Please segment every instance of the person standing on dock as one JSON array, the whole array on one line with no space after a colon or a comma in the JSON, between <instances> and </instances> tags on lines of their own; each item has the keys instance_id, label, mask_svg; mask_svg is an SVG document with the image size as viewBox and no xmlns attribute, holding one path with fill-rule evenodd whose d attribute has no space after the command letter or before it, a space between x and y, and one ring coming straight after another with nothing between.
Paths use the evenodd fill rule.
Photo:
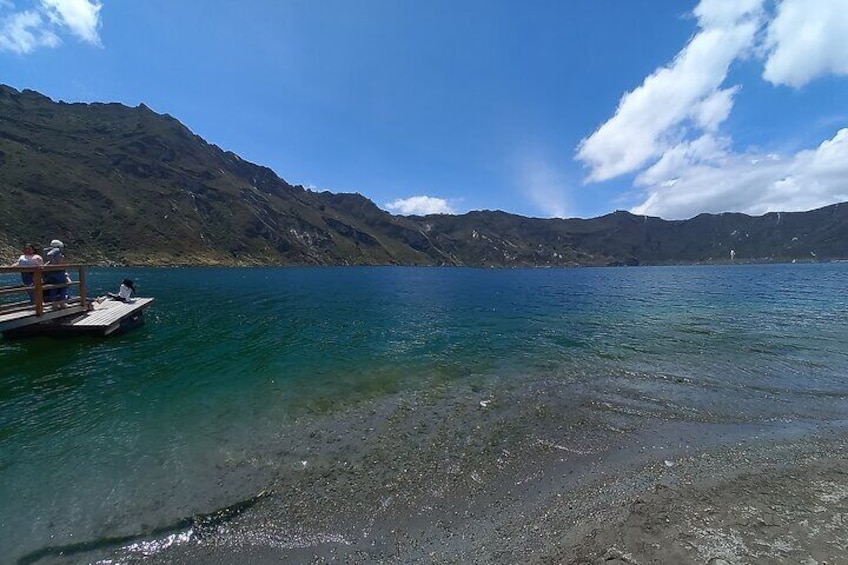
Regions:
<instances>
[{"instance_id":1,"label":"person standing on dock","mask_svg":"<svg viewBox=\"0 0 848 565\"><path fill-rule=\"evenodd\" d=\"M14 267L31 267L40 266L44 264L43 258L38 254L37 255L35 246L31 243L26 243L23 249L23 253L16 262L10 265ZM31 272L22 272L21 277L23 285L30 287L34 285L34 274ZM34 303L33 291L27 291L29 298L30 304Z\"/></svg>"},{"instance_id":2,"label":"person standing on dock","mask_svg":"<svg viewBox=\"0 0 848 565\"><path fill-rule=\"evenodd\" d=\"M46 256L47 260L45 265L62 265L66 264L66 257L64 253L64 245L62 241L55 239L50 242L50 247L46 249ZM53 270L44 273L44 284L55 285L66 284L71 282L67 271L63 270ZM54 307L63 308L68 297L67 287L50 289L46 293L46 299L54 303Z\"/></svg>"}]
</instances>

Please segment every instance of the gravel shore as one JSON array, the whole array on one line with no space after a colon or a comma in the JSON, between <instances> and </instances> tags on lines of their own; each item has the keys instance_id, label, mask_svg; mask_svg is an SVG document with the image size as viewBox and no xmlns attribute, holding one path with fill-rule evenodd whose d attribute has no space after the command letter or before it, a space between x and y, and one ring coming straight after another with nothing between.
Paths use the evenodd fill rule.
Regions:
<instances>
[{"instance_id":1,"label":"gravel shore","mask_svg":"<svg viewBox=\"0 0 848 565\"><path fill-rule=\"evenodd\" d=\"M279 434L279 442L264 460L250 462L260 480L249 484L250 473L240 473L241 488L254 493L226 508L197 508L197 514L147 526L148 530L85 544L61 546L22 559L21 563L444 563L709 564L776 563L835 564L848 562L848 421L748 420L672 406L646 409L643 403L611 403L567 383L541 380L519 386L501 383L475 386L450 384L359 403L323 414L301 414Z\"/></svg>"}]
</instances>

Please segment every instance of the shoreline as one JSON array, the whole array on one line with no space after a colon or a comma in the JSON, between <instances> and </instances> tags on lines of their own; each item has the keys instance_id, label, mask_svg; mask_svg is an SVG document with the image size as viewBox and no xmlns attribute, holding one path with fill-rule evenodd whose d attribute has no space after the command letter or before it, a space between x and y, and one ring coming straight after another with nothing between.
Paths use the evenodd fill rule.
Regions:
<instances>
[{"instance_id":1,"label":"shoreline","mask_svg":"<svg viewBox=\"0 0 848 565\"><path fill-rule=\"evenodd\" d=\"M496 387L458 387L409 393L363 403L339 413L298 418L292 429L282 430L277 452L237 477L252 484L254 502L215 521L196 520L166 532L140 531L133 539L63 555L42 555L36 563L76 563L109 559L123 563L383 563L570 563L583 564L708 563L840 563L837 548L848 547L848 528L836 528L848 515L848 421L773 420L725 422L694 420L672 410L662 416L601 410L586 396L563 397L568 387ZM199 508L195 514L213 514L222 508Z\"/></svg>"},{"instance_id":2,"label":"shoreline","mask_svg":"<svg viewBox=\"0 0 848 565\"><path fill-rule=\"evenodd\" d=\"M735 259L711 257L697 260L683 260L651 261L631 263L606 260L552 264L523 262L512 264L464 263L457 264L435 263L394 263L386 262L339 263L304 262L280 263L268 262L258 257L243 258L233 257L198 255L193 258L185 259L151 253L138 257L115 259L84 252L76 255L76 261L90 268L141 269L221 268L226 269L298 268L341 268L376 267L485 269L508 270L533 269L570 269L593 268L648 267L727 266L764 265L801 265L839 263L848 262L848 257L841 256L811 257L758 257ZM12 264L19 254L18 248L9 246L0 256L7 258L1 264Z\"/></svg>"},{"instance_id":3,"label":"shoreline","mask_svg":"<svg viewBox=\"0 0 848 565\"><path fill-rule=\"evenodd\" d=\"M762 428L739 435L737 430L724 429L735 439L730 445L671 447L680 430L672 425L642 446L648 452L621 454L617 445L599 457L562 458L558 448L537 459L478 468L447 489L400 493L385 484L386 497L365 506L378 510L364 525L344 510L340 515L321 513L318 507L333 507L334 480L331 472L315 503L302 506L299 517L281 528L276 508L257 508L256 515L240 517L206 543L176 545L154 561L164 563L276 563L282 561L305 563L569 563L582 565L668 563L716 565L750 563L839 563L848 542L848 531L842 526L848 512L848 451L841 426L818 439L807 433L790 439L758 439ZM262 535L231 535L243 527L244 531L263 531ZM310 487L302 495L316 494Z\"/></svg>"}]
</instances>

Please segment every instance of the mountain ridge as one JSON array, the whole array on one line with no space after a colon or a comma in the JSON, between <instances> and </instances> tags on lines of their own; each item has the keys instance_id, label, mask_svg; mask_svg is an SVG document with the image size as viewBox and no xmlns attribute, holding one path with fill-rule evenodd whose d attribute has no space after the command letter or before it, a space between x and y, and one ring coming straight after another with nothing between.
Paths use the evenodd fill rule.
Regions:
<instances>
[{"instance_id":1,"label":"mountain ridge","mask_svg":"<svg viewBox=\"0 0 848 565\"><path fill-rule=\"evenodd\" d=\"M703 214L687 220L666 220L619 211L592 219L533 219L499 211L475 211L460 215L393 216L360 194L315 192L287 182L268 167L252 163L201 138L172 116L157 113L142 103L134 108L115 103L58 103L39 93L0 85L0 261L13 262L26 240L41 245L56 237L66 242L71 260L105 264L140 265L437 265L500 267L662 264L729 261L732 248L738 261L838 260L848 257L848 204L838 204L807 212L784 212L753 216L735 213Z\"/></svg>"}]
</instances>

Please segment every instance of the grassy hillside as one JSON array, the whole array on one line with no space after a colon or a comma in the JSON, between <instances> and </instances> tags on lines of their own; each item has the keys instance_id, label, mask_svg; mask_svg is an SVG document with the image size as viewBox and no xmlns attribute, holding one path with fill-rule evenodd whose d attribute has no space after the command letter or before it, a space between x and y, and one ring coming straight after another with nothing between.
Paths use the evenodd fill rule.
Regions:
<instances>
[{"instance_id":1,"label":"grassy hillside","mask_svg":"<svg viewBox=\"0 0 848 565\"><path fill-rule=\"evenodd\" d=\"M172 116L157 114L142 104L133 109L119 104L59 104L33 91L20 91L0 85L0 261L11 262L27 240L41 247L54 238L65 240L72 260L137 265L188 264L257 265L409 265L550 266L669 263L726 260L733 248L738 260L840 259L848 256L848 205L838 205L810 212L751 217L739 214L702 215L690 220L672 222L620 212L593 219L534 219L498 212L475 212L459 216L399 217L387 213L359 194L316 193L289 184L268 168L247 162L195 135Z\"/></svg>"}]
</instances>

